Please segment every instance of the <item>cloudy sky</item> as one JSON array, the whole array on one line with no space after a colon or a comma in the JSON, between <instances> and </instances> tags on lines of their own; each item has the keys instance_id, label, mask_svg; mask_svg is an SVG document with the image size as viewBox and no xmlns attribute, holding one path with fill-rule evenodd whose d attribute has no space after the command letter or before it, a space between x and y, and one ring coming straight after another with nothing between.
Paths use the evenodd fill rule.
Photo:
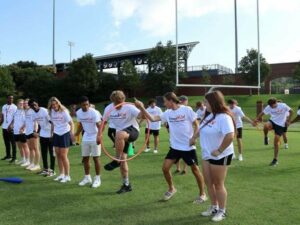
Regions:
<instances>
[{"instance_id":1,"label":"cloudy sky","mask_svg":"<svg viewBox=\"0 0 300 225\"><path fill-rule=\"evenodd\" d=\"M66 42L71 41L76 42L73 51L73 57L77 58L86 53L91 53L95 56L152 47L159 41L165 42L169 40L175 41L175 0L56 0L56 62L69 62L69 48ZM201 43L194 49L189 61L189 66L196 65L213 64L218 63L234 69L234 27L233 0L178 0L179 24L179 42L199 41ZM52 0L0 0L0 64L8 64L21 60L32 60L42 64L51 64L52 60ZM261 18L261 51L270 63L279 62L300 61L300 0L260 0ZM257 47L256 28L256 0L237 0L238 4L239 52L240 57L246 54L246 49Z\"/></svg>"}]
</instances>

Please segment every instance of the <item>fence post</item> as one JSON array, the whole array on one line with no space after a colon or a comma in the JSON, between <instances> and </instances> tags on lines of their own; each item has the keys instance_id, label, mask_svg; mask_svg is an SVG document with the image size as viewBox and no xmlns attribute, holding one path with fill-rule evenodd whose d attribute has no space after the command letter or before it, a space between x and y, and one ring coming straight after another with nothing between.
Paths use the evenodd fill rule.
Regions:
<instances>
[{"instance_id":1,"label":"fence post","mask_svg":"<svg viewBox=\"0 0 300 225\"><path fill-rule=\"evenodd\" d=\"M256 111L257 117L263 110L263 102L260 100L256 102ZM261 121L259 122L262 122L262 119L260 118Z\"/></svg>"}]
</instances>

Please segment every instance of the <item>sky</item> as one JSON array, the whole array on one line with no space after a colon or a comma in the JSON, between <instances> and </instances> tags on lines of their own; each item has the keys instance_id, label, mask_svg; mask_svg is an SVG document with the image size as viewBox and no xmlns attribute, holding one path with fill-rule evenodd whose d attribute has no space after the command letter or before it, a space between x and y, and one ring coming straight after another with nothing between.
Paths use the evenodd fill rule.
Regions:
<instances>
[{"instance_id":1,"label":"sky","mask_svg":"<svg viewBox=\"0 0 300 225\"><path fill-rule=\"evenodd\" d=\"M75 59L87 53L91 53L95 56L154 47L159 40L165 43L169 40L175 42L175 0L56 0L56 63L68 62L70 57L68 41L76 43L72 50L72 58ZM189 59L189 66L213 64L220 64L234 69L235 65L234 30L234 0L178 0L178 21L179 43L196 41L200 42L193 51ZM23 60L31 60L41 64L52 64L52 0L0 0L0 64L8 64ZM269 63L300 61L300 0L260 0L260 28L261 52ZM237 0L238 11L239 58L245 55L247 49L257 48L256 15L256 0Z\"/></svg>"}]
</instances>

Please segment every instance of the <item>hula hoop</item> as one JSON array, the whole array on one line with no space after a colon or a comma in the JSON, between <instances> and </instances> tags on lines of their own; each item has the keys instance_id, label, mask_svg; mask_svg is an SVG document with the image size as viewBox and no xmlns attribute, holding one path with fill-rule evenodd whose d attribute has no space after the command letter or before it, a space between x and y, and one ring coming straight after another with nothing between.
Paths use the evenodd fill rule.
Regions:
<instances>
[{"instance_id":1,"label":"hula hoop","mask_svg":"<svg viewBox=\"0 0 300 225\"><path fill-rule=\"evenodd\" d=\"M150 129L149 129L148 129L146 138L144 143L142 147L138 150L136 154L129 158L125 159L118 159L110 155L110 154L107 150L104 145L103 139L103 135L101 135L100 144L101 142L101 147L104 152L106 156L113 160L120 162L126 162L131 160L135 158L141 154L144 150L149 139L150 135ZM101 131L102 132L105 127L105 123L108 119L109 116L112 111L121 106L129 104L130 105L135 105L132 103L128 102L124 102L115 106L106 113L103 117L103 119L100 127ZM148 127L148 128L151 126L149 126L150 124L149 119L146 119Z\"/></svg>"}]
</instances>

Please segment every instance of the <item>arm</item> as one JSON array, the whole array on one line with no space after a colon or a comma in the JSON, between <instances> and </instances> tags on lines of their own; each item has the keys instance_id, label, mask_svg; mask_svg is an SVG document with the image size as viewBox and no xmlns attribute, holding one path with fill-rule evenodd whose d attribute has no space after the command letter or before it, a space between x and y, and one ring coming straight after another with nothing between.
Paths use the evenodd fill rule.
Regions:
<instances>
[{"instance_id":1,"label":"arm","mask_svg":"<svg viewBox=\"0 0 300 225\"><path fill-rule=\"evenodd\" d=\"M161 120L160 116L153 116L148 113L144 107L144 104L141 102L137 100L135 102L135 106L141 111L139 115L140 118L144 118L148 119L152 122L156 122L161 121Z\"/></svg>"},{"instance_id":2,"label":"arm","mask_svg":"<svg viewBox=\"0 0 300 225\"><path fill-rule=\"evenodd\" d=\"M193 122L194 129L194 133L191 139L190 140L190 146L195 145L196 141L197 137L198 139L199 133L199 123L197 119Z\"/></svg>"},{"instance_id":3,"label":"arm","mask_svg":"<svg viewBox=\"0 0 300 225\"><path fill-rule=\"evenodd\" d=\"M75 140L74 133L74 125L73 120L70 120L69 124L70 126L70 134L72 142L76 141Z\"/></svg>"},{"instance_id":4,"label":"arm","mask_svg":"<svg viewBox=\"0 0 300 225\"><path fill-rule=\"evenodd\" d=\"M263 113L265 112L261 112L254 121L256 123L258 123L262 118L265 114Z\"/></svg>"},{"instance_id":5,"label":"arm","mask_svg":"<svg viewBox=\"0 0 300 225\"><path fill-rule=\"evenodd\" d=\"M300 115L296 115L298 116L294 118L290 123L291 124L292 124L300 120Z\"/></svg>"},{"instance_id":6,"label":"arm","mask_svg":"<svg viewBox=\"0 0 300 225\"><path fill-rule=\"evenodd\" d=\"M234 138L234 132L233 132L226 134L226 135L223 140L219 148L216 150L212 152L212 155L216 157L217 156L221 154L222 154L223 151L233 142Z\"/></svg>"},{"instance_id":7,"label":"arm","mask_svg":"<svg viewBox=\"0 0 300 225\"><path fill-rule=\"evenodd\" d=\"M96 125L98 129L98 131L96 141L98 145L101 144L101 138L102 134L101 125L102 122L98 122L97 124L96 122Z\"/></svg>"},{"instance_id":8,"label":"arm","mask_svg":"<svg viewBox=\"0 0 300 225\"><path fill-rule=\"evenodd\" d=\"M78 121L79 125L77 128L77 130L74 135L75 136L79 136L83 129L82 126L83 125L79 122Z\"/></svg>"},{"instance_id":9,"label":"arm","mask_svg":"<svg viewBox=\"0 0 300 225\"><path fill-rule=\"evenodd\" d=\"M291 123L291 119L293 114L293 110L291 108L289 111L289 115L286 120L286 126L288 127Z\"/></svg>"},{"instance_id":10,"label":"arm","mask_svg":"<svg viewBox=\"0 0 300 225\"><path fill-rule=\"evenodd\" d=\"M246 116L245 115L242 119L247 122L251 124L253 125L251 126L255 126L255 122L250 119L250 118Z\"/></svg>"}]
</instances>

